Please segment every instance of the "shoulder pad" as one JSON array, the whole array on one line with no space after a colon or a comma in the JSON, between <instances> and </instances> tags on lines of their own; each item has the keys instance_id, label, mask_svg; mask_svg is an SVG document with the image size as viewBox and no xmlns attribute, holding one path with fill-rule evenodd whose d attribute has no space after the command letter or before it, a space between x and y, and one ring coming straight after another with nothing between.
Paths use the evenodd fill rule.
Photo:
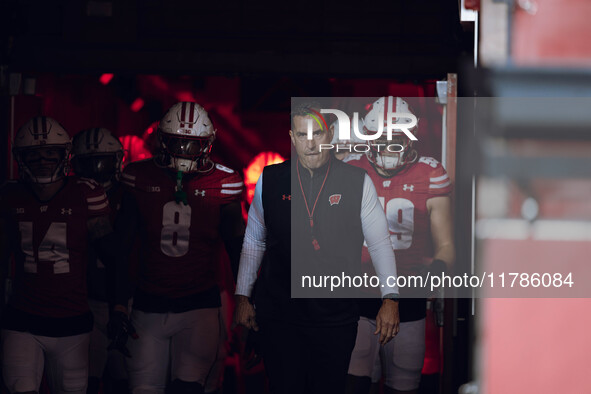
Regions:
<instances>
[{"instance_id":1,"label":"shoulder pad","mask_svg":"<svg viewBox=\"0 0 591 394\"><path fill-rule=\"evenodd\" d=\"M77 184L82 184L87 186L92 190L94 190L100 184L93 179L89 178L79 177L76 181Z\"/></svg>"},{"instance_id":2,"label":"shoulder pad","mask_svg":"<svg viewBox=\"0 0 591 394\"><path fill-rule=\"evenodd\" d=\"M215 163L217 164L215 164L216 169L229 173L234 173L235 171L231 169L220 164Z\"/></svg>"},{"instance_id":3,"label":"shoulder pad","mask_svg":"<svg viewBox=\"0 0 591 394\"><path fill-rule=\"evenodd\" d=\"M435 159L431 157L425 157L423 156L418 159L417 163L422 163L431 167L432 168L437 168L440 163Z\"/></svg>"},{"instance_id":4,"label":"shoulder pad","mask_svg":"<svg viewBox=\"0 0 591 394\"><path fill-rule=\"evenodd\" d=\"M363 155L364 154L358 153L354 154L352 154L343 159L343 162L347 163L351 161L360 161Z\"/></svg>"}]
</instances>

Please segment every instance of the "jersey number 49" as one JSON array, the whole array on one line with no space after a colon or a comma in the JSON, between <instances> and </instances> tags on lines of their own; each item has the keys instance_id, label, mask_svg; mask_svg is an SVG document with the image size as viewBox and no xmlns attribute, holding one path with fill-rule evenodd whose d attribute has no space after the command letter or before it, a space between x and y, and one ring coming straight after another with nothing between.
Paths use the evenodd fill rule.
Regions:
<instances>
[{"instance_id":1,"label":"jersey number 49","mask_svg":"<svg viewBox=\"0 0 591 394\"><path fill-rule=\"evenodd\" d=\"M389 229L391 242L395 250L407 249L411 247L414 229L414 205L410 200L403 198L394 198L390 200L385 204L385 197L379 197L380 203L384 206Z\"/></svg>"}]
</instances>

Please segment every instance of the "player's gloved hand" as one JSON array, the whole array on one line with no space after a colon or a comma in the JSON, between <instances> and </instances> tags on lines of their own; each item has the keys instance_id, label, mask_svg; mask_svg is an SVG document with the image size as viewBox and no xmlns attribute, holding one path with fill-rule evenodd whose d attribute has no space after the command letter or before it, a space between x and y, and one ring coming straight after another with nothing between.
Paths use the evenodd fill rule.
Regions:
<instances>
[{"instance_id":1,"label":"player's gloved hand","mask_svg":"<svg viewBox=\"0 0 591 394\"><path fill-rule=\"evenodd\" d=\"M426 278L429 273L429 276L439 276L446 271L446 264L443 260L435 259L437 260L433 260L430 264L425 266L421 269L420 273L423 278Z\"/></svg>"},{"instance_id":2,"label":"player's gloved hand","mask_svg":"<svg viewBox=\"0 0 591 394\"><path fill-rule=\"evenodd\" d=\"M427 287L432 283L433 277L441 277L445 273L447 268L446 264L443 260L435 259L429 265L423 266L419 273L425 281L432 281L427 283ZM435 287L427 296L427 298L431 298L436 299L442 296L443 288L439 287Z\"/></svg>"},{"instance_id":3,"label":"player's gloved hand","mask_svg":"<svg viewBox=\"0 0 591 394\"><path fill-rule=\"evenodd\" d=\"M107 326L108 336L112 341L108 348L109 350L114 349L119 350L125 357L132 357L126 345L129 337L137 340L138 336L126 313L118 310L111 311L111 313L109 321Z\"/></svg>"}]
</instances>

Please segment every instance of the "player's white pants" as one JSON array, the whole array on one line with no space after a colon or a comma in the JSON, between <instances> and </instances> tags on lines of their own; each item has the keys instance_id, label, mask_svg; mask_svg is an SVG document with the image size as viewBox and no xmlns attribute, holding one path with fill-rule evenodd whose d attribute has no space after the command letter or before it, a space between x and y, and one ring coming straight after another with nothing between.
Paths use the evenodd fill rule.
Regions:
<instances>
[{"instance_id":1,"label":"player's white pants","mask_svg":"<svg viewBox=\"0 0 591 394\"><path fill-rule=\"evenodd\" d=\"M107 330L107 325L109 318L109 307L108 303L90 299L88 299L89 305L94 317L94 323L90 338L89 371L89 376L92 377L102 378L105 367L106 365L110 377L115 380L127 380L127 374L124 357L122 353L116 350L107 351L107 349L111 341L108 337Z\"/></svg>"},{"instance_id":2,"label":"player's white pants","mask_svg":"<svg viewBox=\"0 0 591 394\"><path fill-rule=\"evenodd\" d=\"M2 330L2 369L4 382L11 393L17 392L38 391L41 383L43 372L45 366L47 378L53 394L86 394L88 371L89 333L72 336L62 337L50 337L34 335L29 333L10 330Z\"/></svg>"},{"instance_id":3,"label":"player's white pants","mask_svg":"<svg viewBox=\"0 0 591 394\"><path fill-rule=\"evenodd\" d=\"M137 310L132 311L131 320L136 329L139 338L135 340L131 339L127 343L132 356L126 360L129 374L130 388L133 394L164 393L168 375L170 357L170 381L177 379L188 382L197 382L205 387L216 361L221 338L220 315L220 308L206 308L180 313L147 313Z\"/></svg>"},{"instance_id":4,"label":"player's white pants","mask_svg":"<svg viewBox=\"0 0 591 394\"><path fill-rule=\"evenodd\" d=\"M401 391L415 390L419 387L425 352L425 319L400 323L400 331L386 346L379 346L379 336L373 334L376 330L376 321L362 316L358 323L358 329L356 343L351 358L349 369L349 374L356 376L368 376L372 378L372 382L378 382L383 372L384 378L384 384L389 387Z\"/></svg>"}]
</instances>

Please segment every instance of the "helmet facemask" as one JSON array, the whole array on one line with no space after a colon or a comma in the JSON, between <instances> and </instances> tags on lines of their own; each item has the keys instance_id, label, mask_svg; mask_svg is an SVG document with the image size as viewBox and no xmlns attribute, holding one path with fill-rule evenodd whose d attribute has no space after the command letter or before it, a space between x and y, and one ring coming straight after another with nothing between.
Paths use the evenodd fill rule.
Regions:
<instances>
[{"instance_id":1,"label":"helmet facemask","mask_svg":"<svg viewBox=\"0 0 591 394\"><path fill-rule=\"evenodd\" d=\"M209 169L207 167L214 137L213 135L205 137L185 136L169 134L159 131L159 136L163 150L170 160L169 167L173 168L184 173L191 172L196 172Z\"/></svg>"},{"instance_id":2,"label":"helmet facemask","mask_svg":"<svg viewBox=\"0 0 591 394\"><path fill-rule=\"evenodd\" d=\"M99 183L106 189L110 187L113 181L118 181L121 172L124 153L122 143L106 128L97 127L83 130L76 134L73 140L73 146L71 162L73 169L77 176L93 179Z\"/></svg>"},{"instance_id":3,"label":"helmet facemask","mask_svg":"<svg viewBox=\"0 0 591 394\"><path fill-rule=\"evenodd\" d=\"M412 142L409 138L402 134L395 133L390 141L385 138L381 138L370 142L370 149L366 154L370 162L377 168L386 174L390 176L395 174L407 164L416 160L416 152L412 148Z\"/></svg>"},{"instance_id":4,"label":"helmet facemask","mask_svg":"<svg viewBox=\"0 0 591 394\"><path fill-rule=\"evenodd\" d=\"M93 179L102 185L105 186L118 179L121 171L121 164L123 157L123 151L108 153L100 153L84 155L79 155L72 158L72 166L75 173L79 176Z\"/></svg>"},{"instance_id":5,"label":"helmet facemask","mask_svg":"<svg viewBox=\"0 0 591 394\"><path fill-rule=\"evenodd\" d=\"M62 145L51 145L15 148L14 153L19 167L20 177L25 180L38 184L50 184L58 181L64 178L68 171L68 161L70 150L70 144Z\"/></svg>"},{"instance_id":6,"label":"helmet facemask","mask_svg":"<svg viewBox=\"0 0 591 394\"><path fill-rule=\"evenodd\" d=\"M18 163L20 180L38 184L51 184L59 181L65 177L69 170L68 166L72 145L69 135L57 121L47 116L37 116L28 120L16 133L13 143L13 153Z\"/></svg>"}]
</instances>

